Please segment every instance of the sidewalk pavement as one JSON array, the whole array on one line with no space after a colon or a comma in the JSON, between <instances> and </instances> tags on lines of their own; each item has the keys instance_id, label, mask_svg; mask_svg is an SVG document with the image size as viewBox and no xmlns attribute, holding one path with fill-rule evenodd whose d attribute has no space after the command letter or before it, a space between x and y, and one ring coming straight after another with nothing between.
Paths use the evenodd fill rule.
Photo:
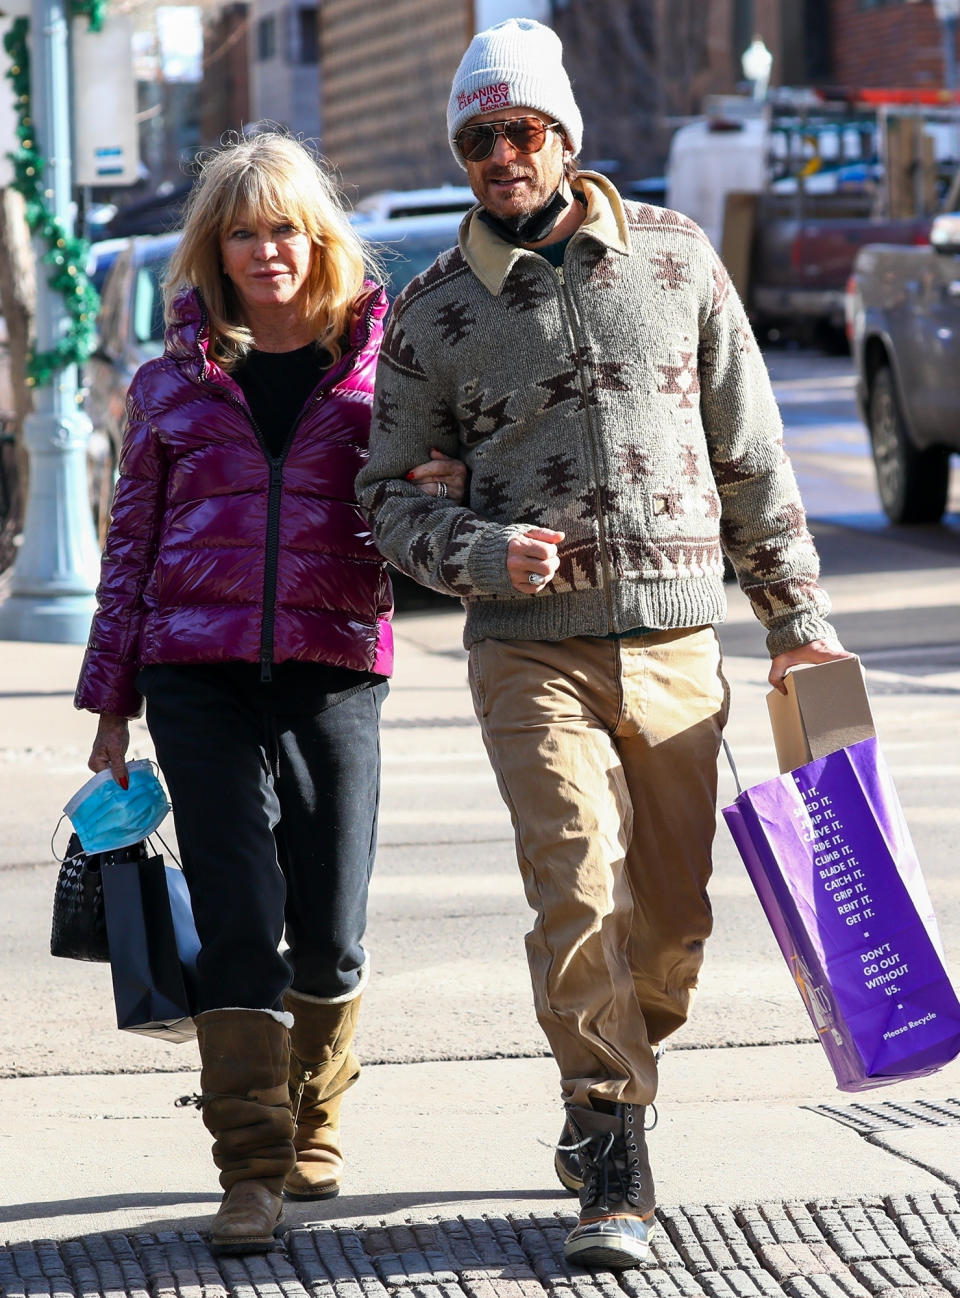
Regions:
<instances>
[{"instance_id":1,"label":"sidewalk pavement","mask_svg":"<svg viewBox=\"0 0 960 1298\"><path fill-rule=\"evenodd\" d=\"M197 1089L195 1048L116 1038L140 1072L109 1065L43 1033L45 1002L0 989L0 1013L14 1039L40 1040L33 1068L0 1068L0 1197L0 1291L4 1298L260 1295L269 1298L535 1298L545 1291L562 1295L792 1295L796 1298L960 1294L960 1105L956 1065L930 1078L852 1097L839 1094L810 1029L770 1044L668 1049L662 1064L658 1126L650 1137L661 1227L649 1266L616 1277L570 1272L561 1248L576 1206L554 1180L551 1146L562 1123L553 1063L532 1047L511 1058L478 1049L455 1059L431 1059L430 1038L444 1033L446 1021L420 1021L424 1059L370 1065L344 1107L348 1172L340 1199L289 1206L278 1251L262 1259L213 1259L203 1234L219 1198L206 1135L193 1108L174 1108L173 1100ZM76 647L0 643L0 776L4 809L0 841L0 871L14 871L48 861L50 815L82 781L92 719L72 713L70 696L80 656ZM394 692L394 730L385 730L385 752L413 760L426 691L448 670L464 709L458 618L439 611L401 628L403 673ZM763 691L756 662L728 658L727 671L755 719L731 721L749 752ZM86 998L76 997L74 1028L95 1038L101 1024L85 1023ZM405 824L426 823L430 811L414 807Z\"/></svg>"}]
</instances>

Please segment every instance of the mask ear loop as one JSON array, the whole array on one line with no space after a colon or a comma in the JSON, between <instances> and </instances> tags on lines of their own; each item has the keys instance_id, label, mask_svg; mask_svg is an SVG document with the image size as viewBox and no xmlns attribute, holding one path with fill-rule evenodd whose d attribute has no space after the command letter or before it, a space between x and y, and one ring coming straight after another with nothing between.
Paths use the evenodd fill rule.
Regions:
<instances>
[{"instance_id":1,"label":"mask ear loop","mask_svg":"<svg viewBox=\"0 0 960 1298\"><path fill-rule=\"evenodd\" d=\"M61 865L68 859L76 859L65 857L61 858L58 854L54 844L55 836L66 817L66 813L62 813L51 835L50 846L51 853L54 859Z\"/></svg>"}]
</instances>

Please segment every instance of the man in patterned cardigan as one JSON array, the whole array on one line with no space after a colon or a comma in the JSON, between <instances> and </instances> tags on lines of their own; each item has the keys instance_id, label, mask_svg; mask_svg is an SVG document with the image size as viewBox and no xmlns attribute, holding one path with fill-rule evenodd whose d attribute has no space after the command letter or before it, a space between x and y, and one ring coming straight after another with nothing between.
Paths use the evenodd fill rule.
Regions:
<instances>
[{"instance_id":1,"label":"man in patterned cardigan","mask_svg":"<svg viewBox=\"0 0 960 1298\"><path fill-rule=\"evenodd\" d=\"M723 549L767 632L772 683L780 688L788 666L845 656L833 630L766 369L728 276L701 229L678 213L623 201L606 179L574 168L583 128L554 32L530 20L512 19L475 36L456 74L448 110L449 138L479 202L462 223L458 243L403 291L393 309L379 365L369 463L356 482L383 554L421 583L464 599L472 691L489 755L513 821L526 895L536 917L526 943L537 1013L560 1069L566 1120L555 1160L563 1185L580 1193L580 1220L564 1246L569 1260L588 1266L630 1266L645 1258L656 1207L643 1127L657 1087L656 1048L686 1020L712 921L707 894L715 820L717 755L728 705L714 624L724 618ZM463 459L471 473L467 500L423 496L404 476L407 465L425 462L432 447Z\"/></svg>"}]
</instances>

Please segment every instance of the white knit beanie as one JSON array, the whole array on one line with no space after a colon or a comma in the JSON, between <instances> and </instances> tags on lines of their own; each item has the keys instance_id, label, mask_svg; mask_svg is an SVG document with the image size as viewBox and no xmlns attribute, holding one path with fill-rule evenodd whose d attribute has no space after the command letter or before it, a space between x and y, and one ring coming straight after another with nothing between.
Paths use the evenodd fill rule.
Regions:
<instances>
[{"instance_id":1,"label":"white knit beanie","mask_svg":"<svg viewBox=\"0 0 960 1298\"><path fill-rule=\"evenodd\" d=\"M454 77L447 112L448 137L454 156L461 167L465 164L454 144L454 138L465 123L474 116L503 108L530 108L545 114L562 125L575 157L581 149L583 124L562 59L562 44L553 30L531 19L511 18L475 35L464 55Z\"/></svg>"}]
</instances>

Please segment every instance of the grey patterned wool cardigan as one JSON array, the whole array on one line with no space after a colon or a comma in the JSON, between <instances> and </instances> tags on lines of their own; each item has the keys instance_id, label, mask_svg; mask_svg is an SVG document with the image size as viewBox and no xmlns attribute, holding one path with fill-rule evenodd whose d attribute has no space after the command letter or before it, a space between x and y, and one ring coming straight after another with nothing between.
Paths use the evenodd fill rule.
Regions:
<instances>
[{"instance_id":1,"label":"grey patterned wool cardigan","mask_svg":"<svg viewBox=\"0 0 960 1298\"><path fill-rule=\"evenodd\" d=\"M466 644L485 638L549 640L630 630L635 627L680 628L721 621L725 614L722 543L766 633L771 655L834 633L826 619L830 604L818 581L818 559L783 444L781 422L762 357L729 277L700 228L676 212L623 201L604 178L588 172L578 179L588 203L585 219L568 244L560 273L535 252L508 245L471 211L462 224L458 246L443 254L400 295L392 311L379 362L369 460L356 481L361 504L370 514L378 549L402 570L429 587L461 596L467 611ZM555 579L536 597L513 591L505 568L508 541L532 525L565 532ZM403 476L435 447L463 459L470 470L468 498L462 505L426 496Z\"/></svg>"}]
</instances>

